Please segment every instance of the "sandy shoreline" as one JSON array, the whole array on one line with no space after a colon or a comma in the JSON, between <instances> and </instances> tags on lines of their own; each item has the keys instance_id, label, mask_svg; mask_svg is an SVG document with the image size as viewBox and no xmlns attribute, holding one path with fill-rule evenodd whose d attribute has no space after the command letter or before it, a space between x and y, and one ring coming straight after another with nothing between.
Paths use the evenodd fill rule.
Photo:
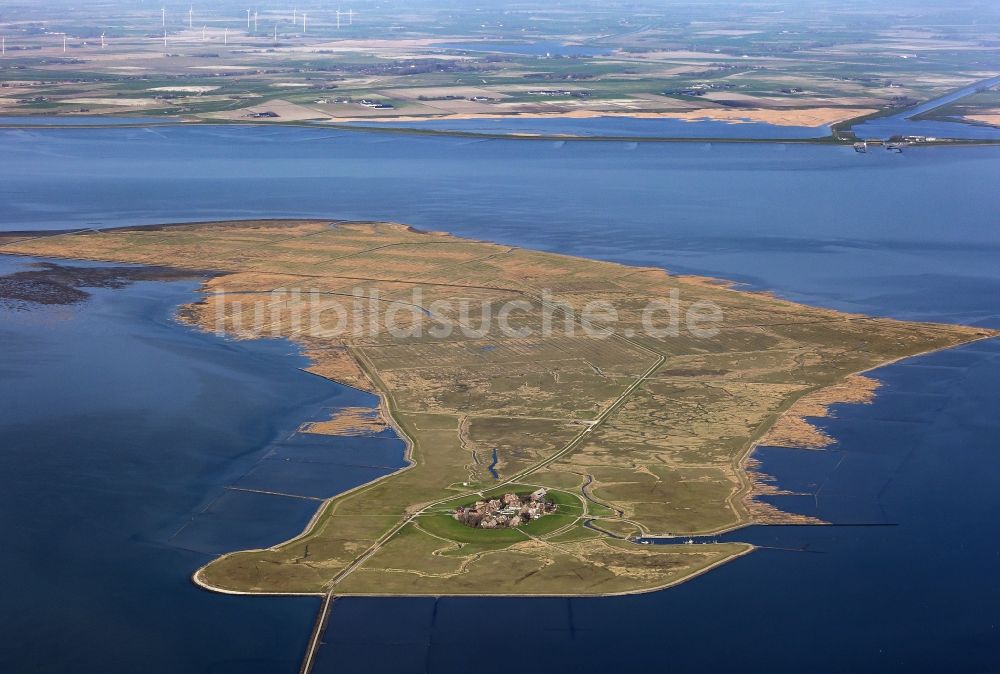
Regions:
<instances>
[{"instance_id":1,"label":"sandy shoreline","mask_svg":"<svg viewBox=\"0 0 1000 674\"><path fill-rule=\"evenodd\" d=\"M989 113L965 115L963 119L978 123L1000 127L1000 111L994 111Z\"/></svg>"},{"instance_id":2,"label":"sandy shoreline","mask_svg":"<svg viewBox=\"0 0 1000 674\"><path fill-rule=\"evenodd\" d=\"M779 126L815 127L828 125L871 114L877 110L866 108L751 109L726 109L705 108L685 111L643 112L626 112L591 110L577 110L561 112L517 112L492 114L461 113L430 116L409 115L369 117L360 116L331 117L325 121L340 122L365 122L380 123L476 120L621 118L626 119L674 119L691 122L706 121L717 121L735 124L748 123L763 123Z\"/></svg>"}]
</instances>

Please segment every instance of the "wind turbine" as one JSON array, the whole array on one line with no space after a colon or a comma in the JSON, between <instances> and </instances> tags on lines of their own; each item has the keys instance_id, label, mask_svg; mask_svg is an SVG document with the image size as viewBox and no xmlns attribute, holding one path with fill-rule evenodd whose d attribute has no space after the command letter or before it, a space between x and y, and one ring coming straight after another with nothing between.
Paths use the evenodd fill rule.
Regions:
<instances>
[{"instance_id":1,"label":"wind turbine","mask_svg":"<svg viewBox=\"0 0 1000 674\"><path fill-rule=\"evenodd\" d=\"M251 9L247 9L246 11L247 15L247 29L249 32L251 25Z\"/></svg>"},{"instance_id":2,"label":"wind turbine","mask_svg":"<svg viewBox=\"0 0 1000 674\"><path fill-rule=\"evenodd\" d=\"M336 28L339 30L341 26L341 18L340 20L341 13L339 9L337 9L336 12Z\"/></svg>"},{"instance_id":3,"label":"wind turbine","mask_svg":"<svg viewBox=\"0 0 1000 674\"><path fill-rule=\"evenodd\" d=\"M161 9L161 26L165 28L165 7L164 7L162 8Z\"/></svg>"},{"instance_id":4,"label":"wind turbine","mask_svg":"<svg viewBox=\"0 0 1000 674\"><path fill-rule=\"evenodd\" d=\"M228 45L228 36L229 30L230 29L226 28L224 34L224 45Z\"/></svg>"},{"instance_id":5,"label":"wind turbine","mask_svg":"<svg viewBox=\"0 0 1000 674\"><path fill-rule=\"evenodd\" d=\"M101 39L101 47L103 50L106 46L105 34L103 31L100 37Z\"/></svg>"},{"instance_id":6,"label":"wind turbine","mask_svg":"<svg viewBox=\"0 0 1000 674\"><path fill-rule=\"evenodd\" d=\"M348 25L353 25L353 9L349 9L348 12L348 18L349 22Z\"/></svg>"},{"instance_id":7,"label":"wind turbine","mask_svg":"<svg viewBox=\"0 0 1000 674\"><path fill-rule=\"evenodd\" d=\"M189 29L193 29L193 7L192 5L189 9Z\"/></svg>"},{"instance_id":8,"label":"wind turbine","mask_svg":"<svg viewBox=\"0 0 1000 674\"><path fill-rule=\"evenodd\" d=\"M206 41L206 36L207 26L204 26L203 24L202 37L202 41Z\"/></svg>"},{"instance_id":9,"label":"wind turbine","mask_svg":"<svg viewBox=\"0 0 1000 674\"><path fill-rule=\"evenodd\" d=\"M273 40L276 45L278 41L277 34L278 27L277 22L274 26L274 35Z\"/></svg>"},{"instance_id":10,"label":"wind turbine","mask_svg":"<svg viewBox=\"0 0 1000 674\"><path fill-rule=\"evenodd\" d=\"M67 35L63 33L63 53L66 53L67 49Z\"/></svg>"},{"instance_id":11,"label":"wind turbine","mask_svg":"<svg viewBox=\"0 0 1000 674\"><path fill-rule=\"evenodd\" d=\"M258 32L258 12L254 10L253 21L253 28L255 33Z\"/></svg>"},{"instance_id":12,"label":"wind turbine","mask_svg":"<svg viewBox=\"0 0 1000 674\"><path fill-rule=\"evenodd\" d=\"M298 23L297 22L297 8L293 8L293 22L292 20L293 25Z\"/></svg>"},{"instance_id":13,"label":"wind turbine","mask_svg":"<svg viewBox=\"0 0 1000 674\"><path fill-rule=\"evenodd\" d=\"M307 16L305 12L303 12L302 19L303 28L302 29L304 35L306 33L307 25Z\"/></svg>"}]
</instances>

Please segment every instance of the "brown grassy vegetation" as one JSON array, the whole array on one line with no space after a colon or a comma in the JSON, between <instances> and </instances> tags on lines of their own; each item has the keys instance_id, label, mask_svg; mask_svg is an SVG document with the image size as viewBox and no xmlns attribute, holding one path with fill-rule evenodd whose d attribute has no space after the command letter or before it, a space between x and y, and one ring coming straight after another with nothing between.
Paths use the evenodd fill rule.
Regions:
<instances>
[{"instance_id":1,"label":"brown grassy vegetation","mask_svg":"<svg viewBox=\"0 0 1000 674\"><path fill-rule=\"evenodd\" d=\"M643 591L673 583L748 550L742 545L642 546L582 528L585 517L612 534L684 534L724 530L752 520L783 521L783 515L753 502L745 459L760 439L817 445L801 420L836 402L866 400L873 388L853 374L896 359L981 338L987 331L957 326L910 323L838 313L666 273L467 240L386 223L266 222L218 223L52 236L4 243L1 252L179 266L220 272L204 285L204 299L184 312L189 321L242 338L258 334L235 315L260 310L267 333L297 339L312 359L312 372L381 393L384 415L411 444L412 467L326 502L307 533L271 549L230 554L205 567L197 578L208 586L237 591L382 594L594 594ZM518 337L503 334L494 326L479 336L438 339L426 334L403 337L354 331L378 313L370 306L349 317L345 334L324 337L295 319L294 309L312 300L294 289L315 289L321 298L349 298L355 290L379 291L380 302L410 301L413 287L421 289L420 308L468 324L468 318L434 301L470 299L496 306L516 298L533 306L517 314L520 326L542 327L541 297L578 310L591 300L610 300L620 314L616 334L603 338L583 334ZM465 539L441 524L450 502L512 481L576 494L557 530ZM641 331L643 306L676 290L682 311L703 300L722 308L724 319L714 337L652 336ZM357 415L317 423L312 430L357 428ZM496 448L498 480L487 470Z\"/></svg>"},{"instance_id":2,"label":"brown grassy vegetation","mask_svg":"<svg viewBox=\"0 0 1000 674\"><path fill-rule=\"evenodd\" d=\"M300 432L324 435L362 436L376 434L386 429L387 425L378 410L361 407L347 407L336 410L329 420L309 422L301 427Z\"/></svg>"}]
</instances>

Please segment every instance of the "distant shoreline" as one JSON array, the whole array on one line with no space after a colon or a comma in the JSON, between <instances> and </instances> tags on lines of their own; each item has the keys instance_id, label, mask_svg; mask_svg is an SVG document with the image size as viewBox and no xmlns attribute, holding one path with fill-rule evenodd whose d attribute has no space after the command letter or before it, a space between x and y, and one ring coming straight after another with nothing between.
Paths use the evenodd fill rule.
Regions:
<instances>
[{"instance_id":1,"label":"distant shoreline","mask_svg":"<svg viewBox=\"0 0 1000 674\"><path fill-rule=\"evenodd\" d=\"M516 132L485 132L345 124L337 123L275 122L265 123L249 121L190 120L171 122L153 122L139 117L135 123L81 124L4 123L4 116L0 114L0 130L24 130L77 131L148 128L164 128L184 126L217 126L273 128L278 127L308 129L322 131L332 130L359 133L375 133L414 136L447 137L492 140L530 141L598 142L609 143L613 142L658 144L673 143L767 144L778 145L792 144L803 145L850 146L857 141L829 136L810 138L752 138L651 136L548 134L539 134ZM928 140L911 147L949 147L1000 146L1000 140L977 139Z\"/></svg>"},{"instance_id":2,"label":"distant shoreline","mask_svg":"<svg viewBox=\"0 0 1000 674\"><path fill-rule=\"evenodd\" d=\"M711 136L690 137L668 136L588 135L553 133L464 131L456 129L436 129L390 126L396 122L406 123L424 121L534 119L625 119L632 120L656 118L682 120L693 123L708 121L736 124L757 122L780 128L788 125L752 119L753 110L746 110L749 122L714 118L707 114L705 119L687 117L684 113L639 112L624 114L580 110L561 113L515 113L503 115L457 114L426 118L410 116L395 118L347 118L331 121L314 122L299 120L264 122L238 119L176 118L118 115L115 120L132 119L137 121L75 124L71 123L6 123L7 118L27 118L32 116L0 113L0 129L92 129L164 127L192 125L270 127L288 127L421 136L435 136L482 139L651 143L737 143L849 145L863 139L853 136L852 127L873 119L892 116L908 119L922 110L926 112L961 97L965 92L996 83L1000 76L994 76L956 89L949 93L902 110L854 110L867 113L827 123L828 135L805 138L767 138L757 137L731 138ZM919 142L918 146L987 146L1000 145L1000 140L982 139L936 139ZM36 115L40 120L82 119L100 120L102 115ZM850 138L840 137L845 132L852 134Z\"/></svg>"}]
</instances>

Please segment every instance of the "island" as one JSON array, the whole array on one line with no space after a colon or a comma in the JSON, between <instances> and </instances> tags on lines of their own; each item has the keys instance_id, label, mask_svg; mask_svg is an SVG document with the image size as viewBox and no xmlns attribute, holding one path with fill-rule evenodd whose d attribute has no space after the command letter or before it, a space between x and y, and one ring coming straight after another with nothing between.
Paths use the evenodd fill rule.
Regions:
<instances>
[{"instance_id":1,"label":"island","mask_svg":"<svg viewBox=\"0 0 1000 674\"><path fill-rule=\"evenodd\" d=\"M223 555L196 572L194 582L214 591L242 594L370 595L480 595L593 596L648 592L681 582L754 550L748 544L642 545L649 537L685 537L731 530L752 523L811 523L811 519L779 511L760 497L776 489L752 458L762 442L819 451L832 440L808 422L836 403L870 401L879 383L864 372L897 360L993 336L994 331L966 326L907 322L810 307L712 279L467 239L392 223L275 220L0 235L0 253L136 264L203 277L200 301L180 309L178 320L237 339L284 337L300 345L314 374L379 395L379 409L351 408L305 423L299 432L366 436L394 431L407 443L407 467L324 501L302 534L278 546ZM391 314L394 330L380 325Z\"/></svg>"}]
</instances>

